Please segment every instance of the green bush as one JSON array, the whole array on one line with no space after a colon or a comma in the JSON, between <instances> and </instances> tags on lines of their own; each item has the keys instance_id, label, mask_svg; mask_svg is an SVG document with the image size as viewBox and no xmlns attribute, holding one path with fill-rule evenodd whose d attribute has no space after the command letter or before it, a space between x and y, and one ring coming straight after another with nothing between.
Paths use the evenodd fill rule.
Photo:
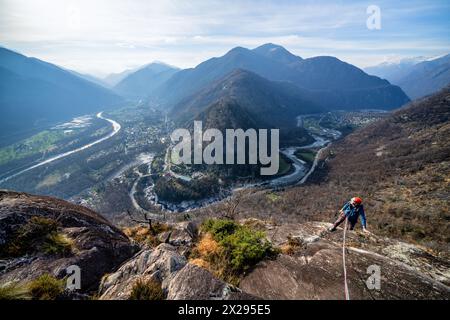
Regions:
<instances>
[{"instance_id":1,"label":"green bush","mask_svg":"<svg viewBox=\"0 0 450 320\"><path fill-rule=\"evenodd\" d=\"M221 241L226 237L232 235L237 229L241 227L235 222L231 220L227 219L208 219L203 222L202 227L202 231L208 232L212 234L216 241Z\"/></svg>"},{"instance_id":2,"label":"green bush","mask_svg":"<svg viewBox=\"0 0 450 320\"><path fill-rule=\"evenodd\" d=\"M29 285L29 291L33 299L38 300L54 300L64 292L64 280L60 280L48 274L43 274L38 278L32 281Z\"/></svg>"},{"instance_id":3,"label":"green bush","mask_svg":"<svg viewBox=\"0 0 450 320\"><path fill-rule=\"evenodd\" d=\"M268 241L264 239L265 237L264 233L260 231L254 231L246 227L241 227L236 230L236 232L224 238L219 242L221 246L223 246L226 254L230 259L229 263L232 271L239 273L245 271L258 262L271 252L271 245Z\"/></svg>"},{"instance_id":4,"label":"green bush","mask_svg":"<svg viewBox=\"0 0 450 320\"><path fill-rule=\"evenodd\" d=\"M140 279L133 285L129 299L130 300L164 300L164 296L162 288L160 283L156 281L151 279L146 281Z\"/></svg>"},{"instance_id":5,"label":"green bush","mask_svg":"<svg viewBox=\"0 0 450 320\"><path fill-rule=\"evenodd\" d=\"M275 252L269 241L266 240L264 232L260 231L256 231L247 226L239 224L231 220L223 219L208 219L202 225L202 231L210 233L220 246L221 250L216 252L214 256L208 257L199 257L211 263L217 274L226 280L235 283L238 276L253 266L265 257ZM215 266L217 261L220 265ZM218 253L221 257L216 257Z\"/></svg>"}]
</instances>

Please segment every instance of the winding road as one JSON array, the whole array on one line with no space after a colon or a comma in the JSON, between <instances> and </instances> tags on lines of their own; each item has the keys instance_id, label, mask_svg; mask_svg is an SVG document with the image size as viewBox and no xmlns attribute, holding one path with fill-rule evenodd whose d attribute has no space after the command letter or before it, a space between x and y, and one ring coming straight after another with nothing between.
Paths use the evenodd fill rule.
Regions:
<instances>
[{"instance_id":1,"label":"winding road","mask_svg":"<svg viewBox=\"0 0 450 320\"><path fill-rule=\"evenodd\" d=\"M111 119L106 118L102 116L102 112L100 112L96 115L98 119L102 119L111 123L113 131L107 135L101 138L83 146L70 151L65 152L54 156L38 163L0 180L0 184L5 182L24 173L32 170L55 161L61 159L89 148L104 141L109 139L118 133L121 129L121 125L117 122Z\"/></svg>"}]
</instances>

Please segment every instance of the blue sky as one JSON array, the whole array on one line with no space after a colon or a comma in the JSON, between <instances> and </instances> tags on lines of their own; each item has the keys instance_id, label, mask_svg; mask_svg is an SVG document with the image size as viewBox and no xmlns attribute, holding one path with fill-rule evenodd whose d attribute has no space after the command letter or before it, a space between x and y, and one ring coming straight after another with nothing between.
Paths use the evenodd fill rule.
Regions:
<instances>
[{"instance_id":1,"label":"blue sky","mask_svg":"<svg viewBox=\"0 0 450 320\"><path fill-rule=\"evenodd\" d=\"M299 56L306 57L321 55L332 55L361 67L410 56L437 56L450 52L450 1L300 1L263 1L225 1L207 0L203 1L99 0L0 0L0 45L75 70L100 76L145 64L155 60L161 61L181 67L192 67L210 57L222 55L234 46L254 47L269 42L280 44ZM369 30L366 26L367 15L366 10L369 5L377 5L381 11L381 30Z\"/></svg>"}]
</instances>

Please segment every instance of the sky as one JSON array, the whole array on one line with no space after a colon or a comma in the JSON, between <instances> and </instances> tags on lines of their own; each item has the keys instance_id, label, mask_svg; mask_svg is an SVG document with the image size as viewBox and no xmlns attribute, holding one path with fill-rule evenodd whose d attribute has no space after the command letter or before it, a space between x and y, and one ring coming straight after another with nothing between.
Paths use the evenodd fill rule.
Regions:
<instances>
[{"instance_id":1,"label":"sky","mask_svg":"<svg viewBox=\"0 0 450 320\"><path fill-rule=\"evenodd\" d=\"M360 67L364 67L405 57L422 56L431 57L450 53L450 0L422 1L417 0L397 1L363 1L241 0L237 1L199 0L42 0L0 0L0 46L71 69L100 77L140 66L157 60L183 68L193 67L205 60L215 56L221 56L235 46L253 48L269 42L281 45L293 53L304 58L321 55L331 55ZM366 22L373 13L366 11L370 5L376 5L380 10L380 29L369 29Z\"/></svg>"}]
</instances>

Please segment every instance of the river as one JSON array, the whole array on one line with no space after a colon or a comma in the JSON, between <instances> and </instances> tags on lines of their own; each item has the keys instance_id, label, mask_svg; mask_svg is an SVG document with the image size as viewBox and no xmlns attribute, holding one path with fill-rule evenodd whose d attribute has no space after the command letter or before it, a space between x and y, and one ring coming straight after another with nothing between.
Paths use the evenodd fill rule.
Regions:
<instances>
[{"instance_id":1,"label":"river","mask_svg":"<svg viewBox=\"0 0 450 320\"><path fill-rule=\"evenodd\" d=\"M112 137L118 133L121 129L121 125L117 122L111 119L106 118L102 116L103 112L99 112L96 116L100 119L102 119L110 123L111 123L113 131L107 135L101 138L83 146L70 151L65 152L54 156L42 161L35 164L14 174L4 178L0 180L0 184L5 182L24 173L58 160L79 152L89 148L102 142Z\"/></svg>"}]
</instances>

